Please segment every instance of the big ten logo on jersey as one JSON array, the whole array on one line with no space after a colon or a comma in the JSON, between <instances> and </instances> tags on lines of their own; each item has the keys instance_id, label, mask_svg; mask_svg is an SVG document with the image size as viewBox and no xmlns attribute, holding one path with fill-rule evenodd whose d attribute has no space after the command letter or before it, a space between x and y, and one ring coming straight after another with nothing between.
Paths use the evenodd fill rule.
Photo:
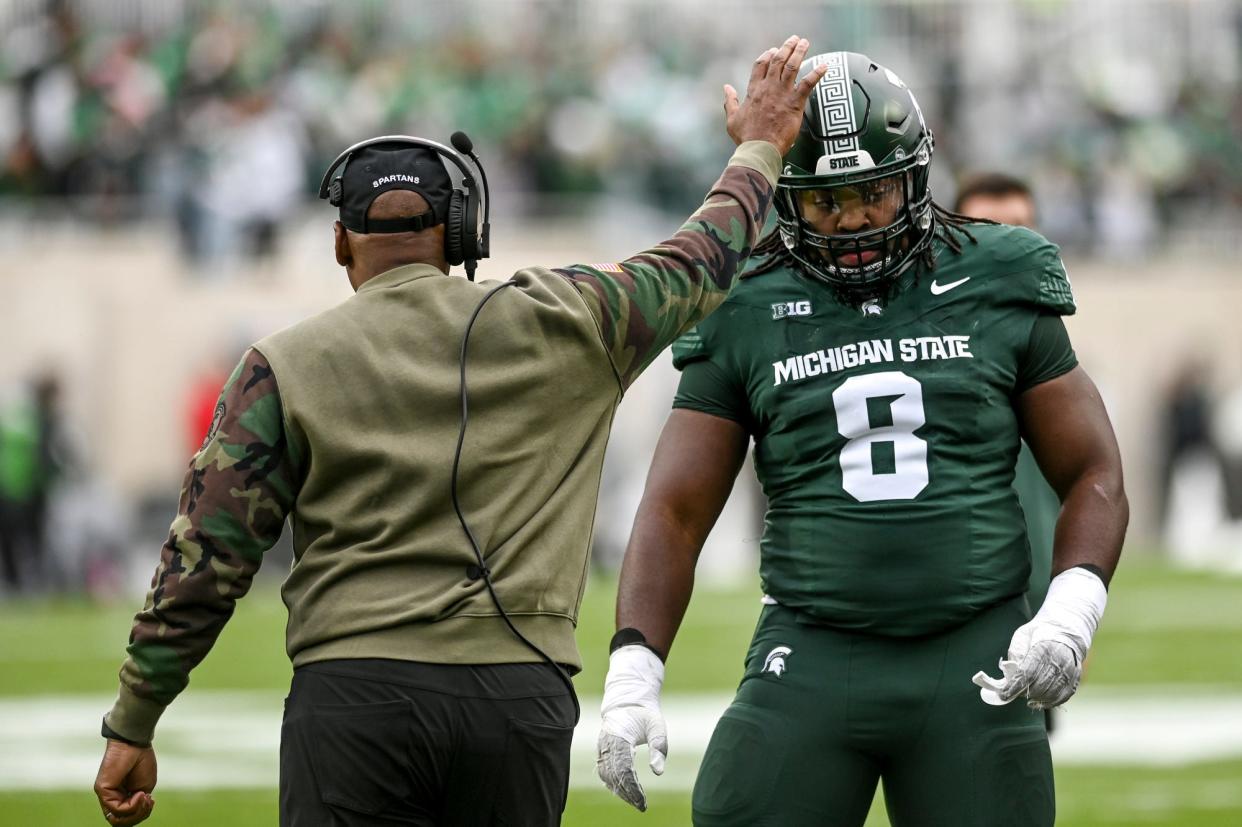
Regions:
<instances>
[{"instance_id":1,"label":"big ten logo on jersey","mask_svg":"<svg viewBox=\"0 0 1242 827\"><path fill-rule=\"evenodd\" d=\"M811 303L807 300L780 302L772 304L773 320L777 320L791 316L809 316L812 312Z\"/></svg>"}]
</instances>

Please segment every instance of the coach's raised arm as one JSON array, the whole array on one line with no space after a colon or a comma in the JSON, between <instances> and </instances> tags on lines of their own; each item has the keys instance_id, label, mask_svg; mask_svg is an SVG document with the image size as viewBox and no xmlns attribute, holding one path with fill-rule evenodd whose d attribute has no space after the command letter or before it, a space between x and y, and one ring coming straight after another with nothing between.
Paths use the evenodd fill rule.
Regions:
<instances>
[{"instance_id":1,"label":"coach's raised arm","mask_svg":"<svg viewBox=\"0 0 1242 827\"><path fill-rule=\"evenodd\" d=\"M105 816L112 825L134 825L151 814L157 771L152 743L158 720L208 652L288 520L296 556L281 591L289 612L286 647L295 668L280 738L281 825L470 824L558 825L567 794L570 740L578 712L570 676L582 667L574 638L608 431L624 389L658 352L725 300L764 226L782 159L798 132L805 103L822 70L796 80L809 43L793 36L755 61L745 100L725 86L726 128L739 147L703 205L669 241L614 265L523 268L505 283L472 281L478 261L488 256L487 180L470 141L458 133L450 146L404 135L361 141L340 154L324 176L320 194L339 210L333 249L356 294L335 307L265 338L249 348L221 394L213 423L186 474L180 502L145 604L134 621L116 703L103 719L107 748L94 788ZM463 264L468 278L448 278L451 266Z\"/></svg>"}]
</instances>

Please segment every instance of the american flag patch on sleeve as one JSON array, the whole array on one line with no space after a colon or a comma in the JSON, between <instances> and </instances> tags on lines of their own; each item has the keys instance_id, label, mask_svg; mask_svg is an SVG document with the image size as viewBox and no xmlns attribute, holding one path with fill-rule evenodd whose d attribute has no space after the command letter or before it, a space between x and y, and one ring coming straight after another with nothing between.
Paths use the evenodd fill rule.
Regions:
<instances>
[{"instance_id":1,"label":"american flag patch on sleeve","mask_svg":"<svg viewBox=\"0 0 1242 827\"><path fill-rule=\"evenodd\" d=\"M618 263L594 263L587 266L602 272L619 273L625 273Z\"/></svg>"}]
</instances>

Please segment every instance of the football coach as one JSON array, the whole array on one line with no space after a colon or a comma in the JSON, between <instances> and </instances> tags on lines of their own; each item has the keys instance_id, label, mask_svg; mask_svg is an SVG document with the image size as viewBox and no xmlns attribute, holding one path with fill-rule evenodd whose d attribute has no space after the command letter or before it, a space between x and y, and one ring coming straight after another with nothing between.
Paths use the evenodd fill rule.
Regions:
<instances>
[{"instance_id":1,"label":"football coach","mask_svg":"<svg viewBox=\"0 0 1242 827\"><path fill-rule=\"evenodd\" d=\"M187 471L179 505L143 608L134 619L116 703L104 718L105 753L94 787L105 818L113 825L136 825L152 813L157 764L152 743L158 719L213 644L288 519L293 533L295 559L281 590L289 613L286 645L294 670L280 734L280 825L556 825L566 802L570 741L578 710L570 678L582 666L574 639L607 435L622 393L661 350L723 302L762 231L782 159L798 132L806 100L824 69L795 81L809 43L793 36L755 61L744 101L725 86L726 130L738 147L703 204L670 240L616 264L525 268L503 282L473 282L474 265L488 254L486 179L467 137L455 134L453 147L397 135L363 142L343 152L327 171L319 193L339 209L334 252L356 293L338 306L261 340L248 350L222 391L212 426ZM465 264L467 278L448 277L455 264Z\"/></svg>"}]
</instances>

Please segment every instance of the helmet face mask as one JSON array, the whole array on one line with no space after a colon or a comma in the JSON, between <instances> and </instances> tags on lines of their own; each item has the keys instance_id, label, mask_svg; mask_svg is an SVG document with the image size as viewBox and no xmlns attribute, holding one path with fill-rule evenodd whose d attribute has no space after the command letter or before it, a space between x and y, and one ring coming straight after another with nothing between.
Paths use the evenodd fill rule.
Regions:
<instances>
[{"instance_id":1,"label":"helmet face mask","mask_svg":"<svg viewBox=\"0 0 1242 827\"><path fill-rule=\"evenodd\" d=\"M800 69L803 74L823 62L833 64L809 100L801 129L777 186L776 206L779 232L787 249L807 275L850 293L879 292L906 270L932 241L931 197L927 182L933 142L914 97L897 76L860 54L838 52L810 57Z\"/></svg>"}]
</instances>

